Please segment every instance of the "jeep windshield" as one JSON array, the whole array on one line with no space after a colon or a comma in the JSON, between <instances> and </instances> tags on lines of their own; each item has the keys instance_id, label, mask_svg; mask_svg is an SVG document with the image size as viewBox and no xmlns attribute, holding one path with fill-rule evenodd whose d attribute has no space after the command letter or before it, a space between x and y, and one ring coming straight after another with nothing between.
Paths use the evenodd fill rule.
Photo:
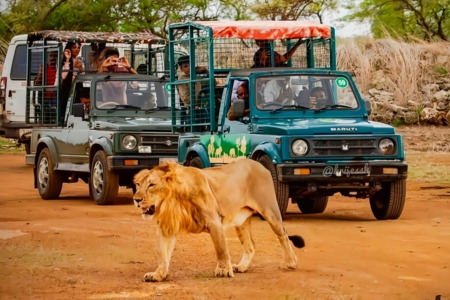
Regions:
<instances>
[{"instance_id":1,"label":"jeep windshield","mask_svg":"<svg viewBox=\"0 0 450 300\"><path fill-rule=\"evenodd\" d=\"M258 110L267 110L273 113L286 110L313 110L317 113L328 110L353 110L358 109L359 104L347 78L342 76L330 75L284 75L258 77L256 80L256 101Z\"/></svg>"},{"instance_id":2,"label":"jeep windshield","mask_svg":"<svg viewBox=\"0 0 450 300\"><path fill-rule=\"evenodd\" d=\"M169 108L164 92L164 85L162 82L129 80L114 80L105 78L105 81L96 82L96 95L95 104L96 108L110 112L121 110L135 110L150 111Z\"/></svg>"}]
</instances>

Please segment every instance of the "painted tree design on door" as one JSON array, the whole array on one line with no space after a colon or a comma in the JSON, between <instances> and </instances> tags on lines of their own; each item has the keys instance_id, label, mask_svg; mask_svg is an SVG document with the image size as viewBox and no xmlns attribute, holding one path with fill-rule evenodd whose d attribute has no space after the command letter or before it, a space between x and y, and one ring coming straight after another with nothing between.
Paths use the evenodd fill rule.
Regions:
<instances>
[{"instance_id":1,"label":"painted tree design on door","mask_svg":"<svg viewBox=\"0 0 450 300\"><path fill-rule=\"evenodd\" d=\"M216 136L212 135L210 136L201 136L200 139L202 144L206 147L208 154L209 159L211 163L229 163L237 159L242 159L246 158L247 152L249 148L249 143L248 136L244 135L237 136L235 135L231 135L227 136L221 140Z\"/></svg>"}]
</instances>

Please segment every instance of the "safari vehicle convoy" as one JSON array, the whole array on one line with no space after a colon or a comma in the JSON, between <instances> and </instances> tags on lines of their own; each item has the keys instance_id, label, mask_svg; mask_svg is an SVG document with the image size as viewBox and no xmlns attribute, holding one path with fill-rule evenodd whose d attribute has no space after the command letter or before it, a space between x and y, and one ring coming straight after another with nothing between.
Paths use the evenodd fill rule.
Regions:
<instances>
[{"instance_id":1,"label":"safari vehicle convoy","mask_svg":"<svg viewBox=\"0 0 450 300\"><path fill-rule=\"evenodd\" d=\"M268 169L272 175L281 214L285 215L290 198L304 214L323 213L331 196L338 192L344 196L369 200L373 215L380 220L399 218L404 207L406 192L407 167L401 135L396 133L392 126L368 120L371 110L370 103L362 98L351 75L347 72L336 70L335 28L321 24L299 21L199 21L169 25L169 44L170 60L174 59L173 51L178 44L189 50L190 55L179 60L177 66L171 65L170 82L173 132L179 132L178 149L178 161L186 166L205 168L230 163L239 159L252 159L258 161ZM175 108L180 100L175 94L175 90L188 92L181 110ZM184 70L185 77L175 77L175 66Z\"/></svg>"},{"instance_id":2,"label":"safari vehicle convoy","mask_svg":"<svg viewBox=\"0 0 450 300\"><path fill-rule=\"evenodd\" d=\"M150 45L154 43L166 43L161 39L148 33L136 34L118 34L59 32L36 32L28 35L28 62L32 59L34 52L38 52L42 63L36 78L32 76L32 64L28 64L26 84L26 124L32 126L30 154L26 154L26 164L34 166L35 186L44 200L59 198L63 183L71 183L81 180L89 184L90 195L99 205L112 204L116 201L119 186L133 187L133 176L140 170L153 167L167 160L176 160L178 136L172 133L170 119L171 115L165 84L169 81L155 76L138 74L132 67L137 58L131 48L137 44ZM130 61L124 56L120 57L119 49L105 46L104 57L99 59L97 72L86 72L76 75L76 68L84 68L76 62L80 44L91 43L105 43L106 41L130 47Z\"/></svg>"},{"instance_id":3,"label":"safari vehicle convoy","mask_svg":"<svg viewBox=\"0 0 450 300\"><path fill-rule=\"evenodd\" d=\"M17 139L19 144L24 144L28 155L30 151L30 141L31 131L33 127L41 124L31 124L26 121L26 99L27 77L27 65L30 66L29 74L31 83L36 80L43 58L42 47L32 47L30 56L27 55L27 42L30 34L22 34L14 37L9 45L0 82L0 135L8 138ZM66 40L67 36L77 37L82 43L78 58L84 64L84 73L94 73L98 69L96 63L101 56L103 49L113 47L118 49L121 57L125 56L138 74L153 75L160 77L164 75L168 76L169 68L169 59L167 41L162 39L155 43L136 43L122 42L121 38L127 40L130 35L119 33L106 33L55 31L47 31L39 33L30 33L35 34L62 36L60 41ZM175 59L186 54L186 49L176 48L175 53ZM115 36L120 43L114 43L108 36ZM56 44L58 40L47 39L49 44ZM145 34L139 34L143 39L150 38ZM87 39L95 41L90 44L84 41ZM36 46L39 41L35 41Z\"/></svg>"}]
</instances>

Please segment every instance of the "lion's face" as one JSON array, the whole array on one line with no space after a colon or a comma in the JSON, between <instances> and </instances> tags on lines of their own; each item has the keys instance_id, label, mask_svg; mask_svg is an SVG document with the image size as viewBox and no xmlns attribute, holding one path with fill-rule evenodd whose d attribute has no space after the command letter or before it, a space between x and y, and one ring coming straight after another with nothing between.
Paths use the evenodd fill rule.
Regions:
<instances>
[{"instance_id":1,"label":"lion's face","mask_svg":"<svg viewBox=\"0 0 450 300\"><path fill-rule=\"evenodd\" d=\"M136 192L133 197L134 202L135 206L142 209L142 214L143 218L151 219L157 210L158 206L161 201L160 197L162 186L162 181L160 175L161 171L155 170L143 170L135 175L134 179L134 183L136 187Z\"/></svg>"}]
</instances>

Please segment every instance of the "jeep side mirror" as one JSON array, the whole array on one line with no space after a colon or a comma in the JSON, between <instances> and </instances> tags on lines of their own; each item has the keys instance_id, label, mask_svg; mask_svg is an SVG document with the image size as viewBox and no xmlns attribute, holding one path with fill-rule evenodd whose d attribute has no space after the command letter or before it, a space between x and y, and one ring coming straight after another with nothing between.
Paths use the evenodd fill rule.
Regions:
<instances>
[{"instance_id":1,"label":"jeep side mirror","mask_svg":"<svg viewBox=\"0 0 450 300\"><path fill-rule=\"evenodd\" d=\"M84 105L81 103L76 103L72 105L73 109L73 114L75 117L79 117L84 118Z\"/></svg>"},{"instance_id":2,"label":"jeep side mirror","mask_svg":"<svg viewBox=\"0 0 450 300\"><path fill-rule=\"evenodd\" d=\"M232 103L233 114L236 118L240 118L244 117L245 113L245 101L242 99L237 99Z\"/></svg>"},{"instance_id":3,"label":"jeep side mirror","mask_svg":"<svg viewBox=\"0 0 450 300\"><path fill-rule=\"evenodd\" d=\"M370 101L371 100L363 99L365 106L366 109L369 116L371 113L371 105Z\"/></svg>"}]
</instances>

